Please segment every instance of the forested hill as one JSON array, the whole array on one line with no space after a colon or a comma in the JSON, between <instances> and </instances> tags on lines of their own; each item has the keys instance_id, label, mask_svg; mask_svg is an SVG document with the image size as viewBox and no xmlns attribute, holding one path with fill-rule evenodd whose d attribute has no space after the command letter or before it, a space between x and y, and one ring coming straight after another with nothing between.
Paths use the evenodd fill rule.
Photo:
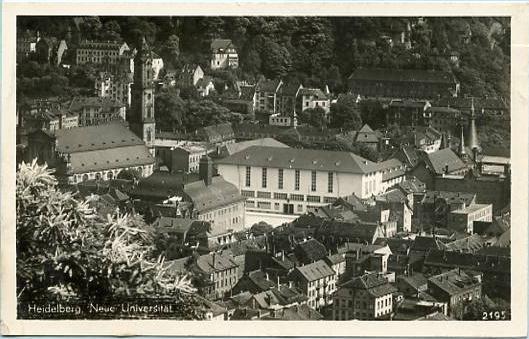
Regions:
<instances>
[{"instance_id":1,"label":"forested hill","mask_svg":"<svg viewBox=\"0 0 529 339\"><path fill-rule=\"evenodd\" d=\"M481 18L475 17L437 18L307 17L84 17L80 18L64 17L18 17L18 30L20 35L29 30L39 30L42 36L69 37L71 49L82 39L124 40L133 45L139 34L144 34L168 66L177 67L186 62L195 62L207 66L209 56L209 43L214 38L231 38L239 50L241 67L237 75L241 78L253 78L263 75L269 78L297 79L307 86L321 86L328 84L332 91L338 92L346 90L346 79L356 67L405 68L452 70L461 83L462 94L498 96L509 98L510 40L510 18ZM405 31L412 47L408 49L401 45L390 46L386 37ZM458 56L459 64L450 61L450 56Z\"/></svg>"}]
</instances>

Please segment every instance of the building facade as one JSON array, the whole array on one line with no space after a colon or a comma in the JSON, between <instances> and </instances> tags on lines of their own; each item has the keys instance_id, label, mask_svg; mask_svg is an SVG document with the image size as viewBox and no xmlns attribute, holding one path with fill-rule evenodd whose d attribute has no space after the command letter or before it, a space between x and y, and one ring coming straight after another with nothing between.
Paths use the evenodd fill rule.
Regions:
<instances>
[{"instance_id":1,"label":"building facade","mask_svg":"<svg viewBox=\"0 0 529 339\"><path fill-rule=\"evenodd\" d=\"M210 66L212 70L219 69L234 68L238 68L239 62L238 54L236 49L231 40L227 39L216 39L211 42L211 53L212 53Z\"/></svg>"},{"instance_id":2,"label":"building facade","mask_svg":"<svg viewBox=\"0 0 529 339\"><path fill-rule=\"evenodd\" d=\"M305 295L308 297L307 305L315 309L318 309L324 306L332 304L332 297L336 289L336 273L324 260L320 260L313 263L297 267L293 271L289 276L289 279L293 281L294 286Z\"/></svg>"},{"instance_id":3,"label":"building facade","mask_svg":"<svg viewBox=\"0 0 529 339\"><path fill-rule=\"evenodd\" d=\"M83 41L76 51L76 63L79 65L90 63L95 64L117 64L124 53L125 52L130 50L129 46L125 43L116 42L116 41L111 42L101 41Z\"/></svg>"},{"instance_id":4,"label":"building facade","mask_svg":"<svg viewBox=\"0 0 529 339\"><path fill-rule=\"evenodd\" d=\"M253 146L228 157L217 161L217 167L220 174L229 182L235 185L247 199L246 205L248 210L290 214L302 214L316 207L327 205L340 197L354 194L361 198L367 198L382 192L382 174L377 164L362 158L352 153L258 146Z\"/></svg>"}]
</instances>

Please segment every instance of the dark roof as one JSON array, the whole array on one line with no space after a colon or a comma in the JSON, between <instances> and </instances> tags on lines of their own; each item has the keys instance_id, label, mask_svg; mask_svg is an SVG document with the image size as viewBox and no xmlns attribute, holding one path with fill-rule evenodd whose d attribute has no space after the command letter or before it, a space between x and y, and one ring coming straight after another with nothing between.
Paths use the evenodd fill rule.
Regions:
<instances>
[{"instance_id":1,"label":"dark roof","mask_svg":"<svg viewBox=\"0 0 529 339\"><path fill-rule=\"evenodd\" d=\"M407 201L407 197L401 190L395 189L389 189L384 193L379 195L375 198L377 202L394 203L406 203Z\"/></svg>"},{"instance_id":2,"label":"dark roof","mask_svg":"<svg viewBox=\"0 0 529 339\"><path fill-rule=\"evenodd\" d=\"M411 245L410 250L415 251L422 251L426 252L432 249L438 249L442 248L442 243L439 241L434 237L417 236L414 240L413 244Z\"/></svg>"},{"instance_id":3,"label":"dark roof","mask_svg":"<svg viewBox=\"0 0 529 339\"><path fill-rule=\"evenodd\" d=\"M396 158L400 160L408 166L411 167L415 167L419 161L420 159L418 150L413 146L402 146L390 157L392 158Z\"/></svg>"},{"instance_id":4,"label":"dark roof","mask_svg":"<svg viewBox=\"0 0 529 339\"><path fill-rule=\"evenodd\" d=\"M278 168L288 168L308 170L342 172L358 174L364 174L377 171L378 165L375 163L349 152L326 151L306 149L283 148L260 146L253 146L234 154L228 157L217 161L218 164L231 164L241 166L252 166Z\"/></svg>"},{"instance_id":5,"label":"dark roof","mask_svg":"<svg viewBox=\"0 0 529 339\"><path fill-rule=\"evenodd\" d=\"M144 142L123 124L118 122L105 124L95 126L77 127L57 130L55 134L57 140L57 144L56 148L58 152L67 153L89 151L129 146L145 145Z\"/></svg>"},{"instance_id":6,"label":"dark roof","mask_svg":"<svg viewBox=\"0 0 529 339\"><path fill-rule=\"evenodd\" d=\"M304 266L294 268L296 272L297 271L308 281L313 281L321 279L335 274L334 270L328 266L326 262L322 260L320 260L313 263L304 265Z\"/></svg>"},{"instance_id":7,"label":"dark roof","mask_svg":"<svg viewBox=\"0 0 529 339\"><path fill-rule=\"evenodd\" d=\"M202 134L206 137L207 141L212 142L222 141L234 138L234 132L232 128L231 123L223 123L214 125L206 126L199 129L198 133Z\"/></svg>"},{"instance_id":8,"label":"dark roof","mask_svg":"<svg viewBox=\"0 0 529 339\"><path fill-rule=\"evenodd\" d=\"M407 194L415 193L425 193L426 191L426 187L425 183L424 183L412 175L411 177L407 177L406 180L402 181L395 186L401 189L401 190Z\"/></svg>"},{"instance_id":9,"label":"dark roof","mask_svg":"<svg viewBox=\"0 0 529 339\"><path fill-rule=\"evenodd\" d=\"M333 236L339 238L349 239L351 241L355 241L372 243L380 225L375 223L363 222L344 222L331 220L327 220L317 229L316 234L318 235Z\"/></svg>"},{"instance_id":10,"label":"dark roof","mask_svg":"<svg viewBox=\"0 0 529 339\"><path fill-rule=\"evenodd\" d=\"M212 184L207 185L201 180L185 184L183 189L193 202L195 210L199 211L199 213L235 203L244 200L236 186L226 181L221 177L212 177Z\"/></svg>"},{"instance_id":11,"label":"dark roof","mask_svg":"<svg viewBox=\"0 0 529 339\"><path fill-rule=\"evenodd\" d=\"M418 289L422 287L427 285L427 283L428 279L421 273L414 273L414 274L410 276L406 275L400 277L400 278L415 289Z\"/></svg>"},{"instance_id":12,"label":"dark roof","mask_svg":"<svg viewBox=\"0 0 529 339\"><path fill-rule=\"evenodd\" d=\"M361 143L378 143L379 139L376 132L371 129L367 124L364 124L362 128L357 132L355 137L355 141Z\"/></svg>"},{"instance_id":13,"label":"dark roof","mask_svg":"<svg viewBox=\"0 0 529 339\"><path fill-rule=\"evenodd\" d=\"M253 100L255 93L256 86L254 85L244 85L240 87L240 93L241 91L240 99L245 100Z\"/></svg>"},{"instance_id":14,"label":"dark roof","mask_svg":"<svg viewBox=\"0 0 529 339\"><path fill-rule=\"evenodd\" d=\"M248 279L255 284L255 286L259 288L262 291L267 291L271 289L273 287L275 287L275 283L267 278L267 274L264 272L260 270L254 270L256 271L249 272L248 275Z\"/></svg>"},{"instance_id":15,"label":"dark roof","mask_svg":"<svg viewBox=\"0 0 529 339\"><path fill-rule=\"evenodd\" d=\"M482 248L483 248L484 244L484 240L481 236L477 234L473 234L460 239L455 240L444 244L444 248L448 251L453 251L473 253L477 251Z\"/></svg>"},{"instance_id":16,"label":"dark roof","mask_svg":"<svg viewBox=\"0 0 529 339\"><path fill-rule=\"evenodd\" d=\"M477 279L469 275L462 270L458 269L453 269L453 270L434 276L428 279L428 283L436 286L444 291L450 295L456 295L481 284Z\"/></svg>"},{"instance_id":17,"label":"dark roof","mask_svg":"<svg viewBox=\"0 0 529 339\"><path fill-rule=\"evenodd\" d=\"M476 254L484 256L490 256L505 257L510 258L511 256L511 249L508 247L489 246L479 249L476 253Z\"/></svg>"},{"instance_id":18,"label":"dark roof","mask_svg":"<svg viewBox=\"0 0 529 339\"><path fill-rule=\"evenodd\" d=\"M375 244L380 245L385 245L389 246L390 249L393 254L407 254L409 249L413 243L413 240L409 239L391 238L377 238L375 242Z\"/></svg>"},{"instance_id":19,"label":"dark roof","mask_svg":"<svg viewBox=\"0 0 529 339\"><path fill-rule=\"evenodd\" d=\"M476 112L481 111L481 109L505 110L508 108L505 100L501 98L491 97L472 98L470 97L445 97L447 98L442 98L435 102L435 105L447 107L454 107L458 109L463 109L467 110L471 109L472 103L473 99Z\"/></svg>"},{"instance_id":20,"label":"dark roof","mask_svg":"<svg viewBox=\"0 0 529 339\"><path fill-rule=\"evenodd\" d=\"M328 99L328 97L321 89L307 88L303 88L299 90L299 95L308 96L314 96L316 100L321 100Z\"/></svg>"},{"instance_id":21,"label":"dark roof","mask_svg":"<svg viewBox=\"0 0 529 339\"><path fill-rule=\"evenodd\" d=\"M306 263L311 263L323 259L328 255L326 247L321 243L315 239L311 239L297 244L294 250L296 256L301 262Z\"/></svg>"},{"instance_id":22,"label":"dark roof","mask_svg":"<svg viewBox=\"0 0 529 339\"><path fill-rule=\"evenodd\" d=\"M196 263L196 267L202 271L209 274L214 272L221 271L238 267L238 266L235 262L231 257L232 256L222 253L211 253L209 254L203 255L197 258Z\"/></svg>"},{"instance_id":23,"label":"dark roof","mask_svg":"<svg viewBox=\"0 0 529 339\"><path fill-rule=\"evenodd\" d=\"M173 174L166 172L154 172L151 176L141 179L136 187L132 190L131 195L136 196L149 196L155 198L166 199L169 197L177 195L182 195L184 184L199 180L198 175L194 174L177 173Z\"/></svg>"},{"instance_id":24,"label":"dark roof","mask_svg":"<svg viewBox=\"0 0 529 339\"><path fill-rule=\"evenodd\" d=\"M276 79L277 80L273 80L263 79L258 82L255 89L256 91L271 92L276 92L281 81Z\"/></svg>"},{"instance_id":25,"label":"dark roof","mask_svg":"<svg viewBox=\"0 0 529 339\"><path fill-rule=\"evenodd\" d=\"M424 196L421 202L423 204L433 204L437 199L441 199L445 200L448 204L461 203L465 204L465 206L469 206L475 201L476 195L475 193L459 192L437 191L428 191Z\"/></svg>"},{"instance_id":26,"label":"dark roof","mask_svg":"<svg viewBox=\"0 0 529 339\"><path fill-rule=\"evenodd\" d=\"M170 233L174 232L177 233L184 233L188 232L191 227L193 223L197 222L200 223L200 221L192 219L184 218L166 217L162 216L155 221L153 225L158 232L166 233Z\"/></svg>"},{"instance_id":27,"label":"dark roof","mask_svg":"<svg viewBox=\"0 0 529 339\"><path fill-rule=\"evenodd\" d=\"M353 279L343 284L340 288L350 288L354 289L365 290L371 295L375 297L380 297L397 291L397 289L393 286L388 283L387 279L377 273L372 273L370 274L365 274L361 276L353 278Z\"/></svg>"},{"instance_id":28,"label":"dark roof","mask_svg":"<svg viewBox=\"0 0 529 339\"><path fill-rule=\"evenodd\" d=\"M442 175L445 171L446 166L448 166L448 174L465 168L466 164L460 159L453 150L449 148L445 148L431 153L426 153L423 157L427 167L433 171L436 175Z\"/></svg>"},{"instance_id":29,"label":"dark roof","mask_svg":"<svg viewBox=\"0 0 529 339\"><path fill-rule=\"evenodd\" d=\"M231 48L235 48L235 46L233 44L231 39L215 39L211 42L210 47L213 52L219 51L217 50L221 49L219 50L225 50Z\"/></svg>"},{"instance_id":30,"label":"dark roof","mask_svg":"<svg viewBox=\"0 0 529 339\"><path fill-rule=\"evenodd\" d=\"M221 153L224 155L231 155L240 151L244 150L249 147L254 146L280 147L288 148L289 146L276 140L272 138L260 138L251 140L228 144L221 149Z\"/></svg>"},{"instance_id":31,"label":"dark roof","mask_svg":"<svg viewBox=\"0 0 529 339\"><path fill-rule=\"evenodd\" d=\"M384 81L407 82L432 83L440 83L453 84L457 82L453 74L449 72L409 69L372 69L358 68L349 77L349 79L356 80L367 80Z\"/></svg>"},{"instance_id":32,"label":"dark roof","mask_svg":"<svg viewBox=\"0 0 529 339\"><path fill-rule=\"evenodd\" d=\"M452 268L458 267L472 270L474 271L489 272L510 273L511 269L511 257L486 255L478 254L457 252L441 250L430 250L427 254L424 261L424 265L437 267Z\"/></svg>"},{"instance_id":33,"label":"dark roof","mask_svg":"<svg viewBox=\"0 0 529 339\"><path fill-rule=\"evenodd\" d=\"M69 107L70 111L75 112L79 111L85 107L97 107L101 108L105 112L109 111L112 109L118 109L126 106L125 104L115 99L107 97L75 97L71 102Z\"/></svg>"}]
</instances>

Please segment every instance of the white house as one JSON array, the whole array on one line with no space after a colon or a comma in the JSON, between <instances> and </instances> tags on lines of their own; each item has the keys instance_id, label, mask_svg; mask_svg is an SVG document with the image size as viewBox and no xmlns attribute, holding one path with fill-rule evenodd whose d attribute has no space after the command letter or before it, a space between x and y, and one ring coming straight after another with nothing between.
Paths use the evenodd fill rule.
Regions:
<instances>
[{"instance_id":1,"label":"white house","mask_svg":"<svg viewBox=\"0 0 529 339\"><path fill-rule=\"evenodd\" d=\"M211 69L215 70L215 69L238 68L238 55L237 51L235 47L230 39L216 39L211 42L211 51L212 55L211 60Z\"/></svg>"}]
</instances>

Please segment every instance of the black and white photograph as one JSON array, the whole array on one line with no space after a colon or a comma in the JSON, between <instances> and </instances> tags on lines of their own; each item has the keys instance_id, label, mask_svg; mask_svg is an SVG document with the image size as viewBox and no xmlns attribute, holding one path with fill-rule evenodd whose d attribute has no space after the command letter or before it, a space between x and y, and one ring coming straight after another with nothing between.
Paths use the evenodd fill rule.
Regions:
<instances>
[{"instance_id":1,"label":"black and white photograph","mask_svg":"<svg viewBox=\"0 0 529 339\"><path fill-rule=\"evenodd\" d=\"M512 191L527 192L527 182L515 182L511 124L517 124L511 101L512 18L508 15L342 15L296 14L256 15L188 14L140 15L73 13L16 15L15 50L4 50L14 61L13 110L2 110L16 122L9 129L15 134L10 171L15 171L11 206L17 207L12 237L16 320L139 320L189 320L229 322L291 321L326 322L352 327L375 321L437 321L459 321L470 324L509 323L515 315L511 302L526 300L527 284L513 289L511 257L522 256L526 266L527 248L517 254L510 243L527 244L527 223L511 204L527 210L527 201L512 201ZM527 163L527 135L521 135L522 155Z\"/></svg>"}]
</instances>

